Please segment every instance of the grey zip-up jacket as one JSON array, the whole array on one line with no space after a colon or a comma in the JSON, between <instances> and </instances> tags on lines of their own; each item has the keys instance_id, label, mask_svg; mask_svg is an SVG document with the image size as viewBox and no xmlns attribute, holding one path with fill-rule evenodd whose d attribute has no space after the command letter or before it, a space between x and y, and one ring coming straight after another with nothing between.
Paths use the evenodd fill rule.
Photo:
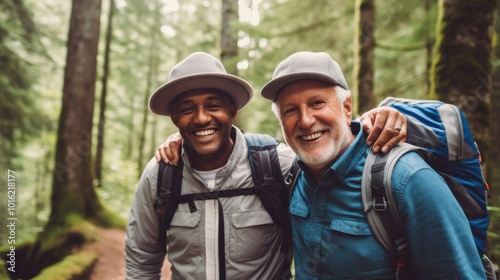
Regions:
<instances>
[{"instance_id":1,"label":"grey zip-up jacket","mask_svg":"<svg viewBox=\"0 0 500 280\"><path fill-rule=\"evenodd\" d=\"M284 273L290 267L291 257L280 252L284 232L282 228L274 224L257 195L248 195L225 198L219 198L224 214L225 266L227 279L283 279ZM192 214L187 204L180 204L172 220L170 228L167 232L167 256L171 265L172 279L219 279L218 228L219 230L218 200L206 200L204 201L195 201L196 209ZM156 191L158 165L153 158L146 167L138 184L128 222L125 250L126 268L126 279L160 279L160 273L165 254L159 243L159 223L153 204L157 196ZM248 188L254 186L248 158L248 149L242 132L234 127L235 143L232 153L226 165L217 171L215 181L211 181L213 191L237 188ZM183 149L182 156L184 163L182 189L181 194L209 192L210 190L200 176L192 168L187 155ZM295 158L293 151L285 145L278 146L279 158L283 174L286 179ZM293 248L289 248L290 254Z\"/></svg>"}]
</instances>

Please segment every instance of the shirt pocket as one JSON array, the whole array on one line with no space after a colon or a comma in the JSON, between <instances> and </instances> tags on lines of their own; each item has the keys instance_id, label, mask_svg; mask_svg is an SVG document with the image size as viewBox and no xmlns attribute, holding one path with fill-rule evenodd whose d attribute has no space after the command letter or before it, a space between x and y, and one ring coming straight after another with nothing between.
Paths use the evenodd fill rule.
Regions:
<instances>
[{"instance_id":1,"label":"shirt pocket","mask_svg":"<svg viewBox=\"0 0 500 280\"><path fill-rule=\"evenodd\" d=\"M307 217L309 213L309 209L307 205L304 203L296 200L292 200L290 205L289 208L290 214L303 218L305 218Z\"/></svg>"},{"instance_id":2,"label":"shirt pocket","mask_svg":"<svg viewBox=\"0 0 500 280\"><path fill-rule=\"evenodd\" d=\"M234 213L230 214L229 250L229 257L236 262L242 262L254 260L261 258L269 252L273 243L280 243L279 227L275 225L270 215L264 210L259 210L257 211L253 211Z\"/></svg>"},{"instance_id":3,"label":"shirt pocket","mask_svg":"<svg viewBox=\"0 0 500 280\"><path fill-rule=\"evenodd\" d=\"M201 255L204 244L202 242L200 224L202 215L198 213L183 212L177 211L174 215L170 224L170 228L167 232L168 248L168 253L170 258L176 257L197 256Z\"/></svg>"},{"instance_id":4,"label":"shirt pocket","mask_svg":"<svg viewBox=\"0 0 500 280\"><path fill-rule=\"evenodd\" d=\"M357 221L341 219L332 219L330 225L330 234L325 241L325 252L331 252L325 255L326 261L333 264L334 269L338 272L339 279L346 279L355 274L361 279L385 279L382 275L393 268L396 262L392 259L390 254L380 245L373 235L369 225L366 221ZM358 270L361 263L363 267L363 271Z\"/></svg>"}]
</instances>

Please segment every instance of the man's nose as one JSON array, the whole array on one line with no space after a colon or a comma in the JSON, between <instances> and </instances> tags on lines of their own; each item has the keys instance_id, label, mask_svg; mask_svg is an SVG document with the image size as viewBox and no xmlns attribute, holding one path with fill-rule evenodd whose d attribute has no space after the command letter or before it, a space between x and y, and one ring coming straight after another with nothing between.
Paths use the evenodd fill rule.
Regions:
<instances>
[{"instance_id":1,"label":"man's nose","mask_svg":"<svg viewBox=\"0 0 500 280\"><path fill-rule=\"evenodd\" d=\"M196 111L194 119L194 122L197 124L204 124L208 123L211 119L211 117L209 113L203 108L198 108Z\"/></svg>"},{"instance_id":2,"label":"man's nose","mask_svg":"<svg viewBox=\"0 0 500 280\"><path fill-rule=\"evenodd\" d=\"M307 109L300 110L299 125L302 128L310 128L316 121L316 119L314 115L311 111Z\"/></svg>"}]
</instances>

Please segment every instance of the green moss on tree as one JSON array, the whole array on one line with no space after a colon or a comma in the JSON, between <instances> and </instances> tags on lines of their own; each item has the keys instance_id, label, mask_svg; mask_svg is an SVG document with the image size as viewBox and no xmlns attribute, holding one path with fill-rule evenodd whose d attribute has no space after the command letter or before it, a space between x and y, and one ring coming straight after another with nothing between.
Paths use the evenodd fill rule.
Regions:
<instances>
[{"instance_id":1,"label":"green moss on tree","mask_svg":"<svg viewBox=\"0 0 500 280\"><path fill-rule=\"evenodd\" d=\"M489 115L490 111L489 102L489 95L491 88L492 28L496 4L496 0L479 0L471 1L449 0L441 0L437 29L437 38L434 53L434 60L431 72L431 98L458 105L464 112L470 124L473 135L482 151L486 156L489 145L488 140Z\"/></svg>"},{"instance_id":2,"label":"green moss on tree","mask_svg":"<svg viewBox=\"0 0 500 280\"><path fill-rule=\"evenodd\" d=\"M56 280L79 279L87 279L88 276L98 256L96 252L88 250L85 250L76 254L67 256L63 260L56 264L47 268L43 269L40 274L33 278L33 280L43 280L47 279Z\"/></svg>"},{"instance_id":3,"label":"green moss on tree","mask_svg":"<svg viewBox=\"0 0 500 280\"><path fill-rule=\"evenodd\" d=\"M8 279L9 277L7 272L6 265L5 261L2 259L0 259L0 279Z\"/></svg>"}]
</instances>

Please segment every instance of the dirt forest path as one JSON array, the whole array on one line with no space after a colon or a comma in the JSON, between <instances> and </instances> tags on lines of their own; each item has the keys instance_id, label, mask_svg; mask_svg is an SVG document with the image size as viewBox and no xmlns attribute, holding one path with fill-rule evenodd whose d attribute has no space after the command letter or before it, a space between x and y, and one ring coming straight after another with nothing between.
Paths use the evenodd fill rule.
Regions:
<instances>
[{"instance_id":1,"label":"dirt forest path","mask_svg":"<svg viewBox=\"0 0 500 280\"><path fill-rule=\"evenodd\" d=\"M124 255L125 231L118 229L100 229L101 236L99 241L98 239L97 245L99 252L99 256L94 268L88 280L121 280L125 279L125 266ZM161 279L164 280L170 279L170 264L165 260L162 271L162 275Z\"/></svg>"}]
</instances>

